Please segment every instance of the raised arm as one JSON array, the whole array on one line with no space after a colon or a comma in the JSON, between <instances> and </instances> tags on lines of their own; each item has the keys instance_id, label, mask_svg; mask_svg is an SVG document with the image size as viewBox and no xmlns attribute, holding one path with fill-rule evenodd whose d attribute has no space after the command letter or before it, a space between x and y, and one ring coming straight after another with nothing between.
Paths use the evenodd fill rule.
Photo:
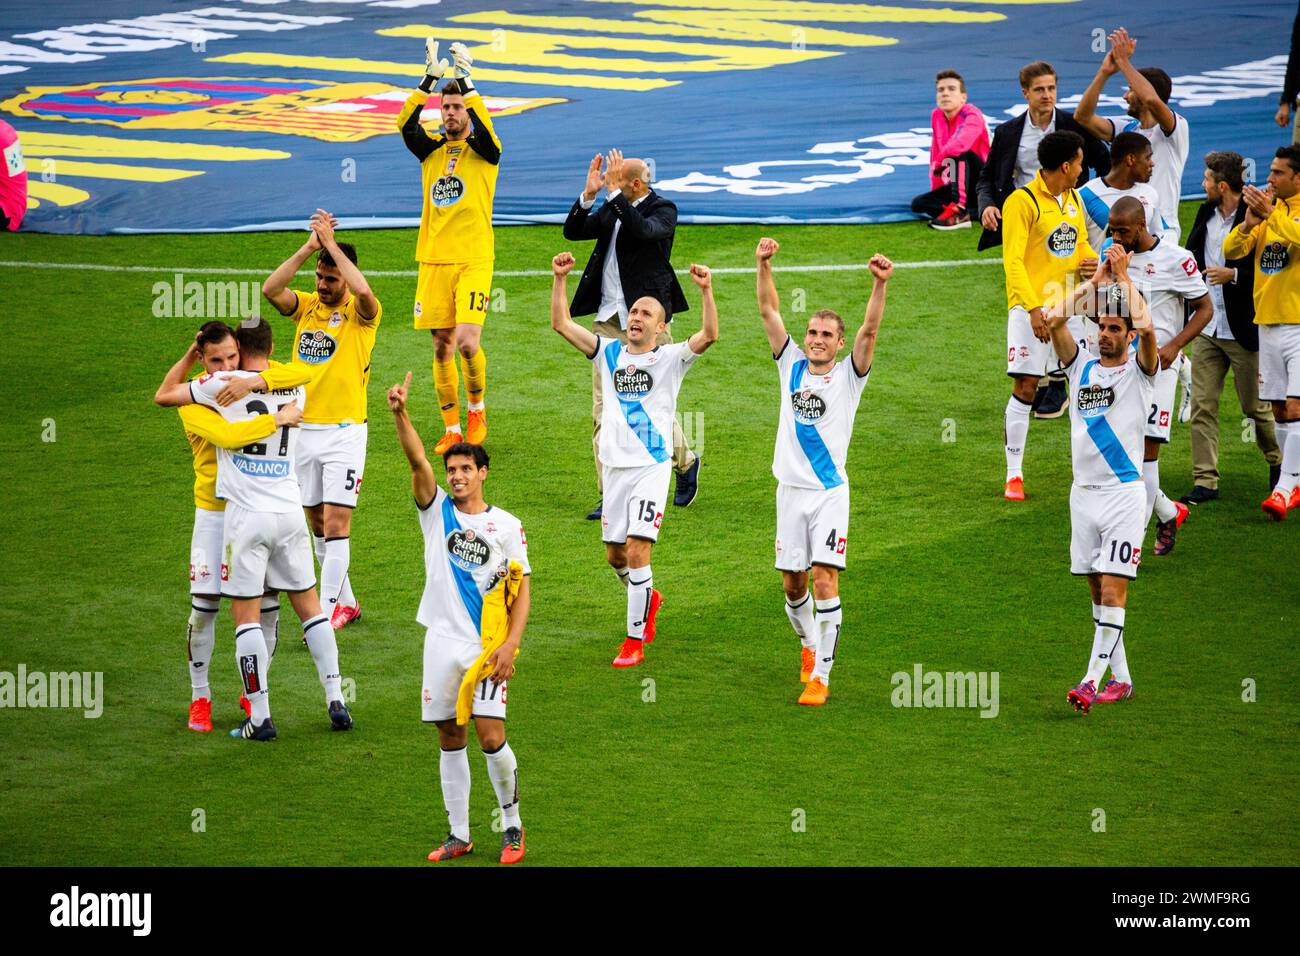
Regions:
<instances>
[{"instance_id":1,"label":"raised arm","mask_svg":"<svg viewBox=\"0 0 1300 956\"><path fill-rule=\"evenodd\" d=\"M711 284L711 272L707 266L692 263L689 270L690 277L700 290L702 295L702 328L688 338L688 346L697 355L701 354L718 340L718 325L716 305Z\"/></svg>"},{"instance_id":2,"label":"raised arm","mask_svg":"<svg viewBox=\"0 0 1300 956\"><path fill-rule=\"evenodd\" d=\"M360 270L339 248L334 233L335 219L328 213L318 208L312 219L311 227L320 245L329 253L347 286L358 300L357 315L362 325L372 325L379 313L380 304Z\"/></svg>"},{"instance_id":3,"label":"raised arm","mask_svg":"<svg viewBox=\"0 0 1300 956\"><path fill-rule=\"evenodd\" d=\"M309 233L309 238L298 250L281 264L265 281L262 288L263 295L276 309L282 315L291 315L297 310L297 295L288 287L304 264L313 254L321 249L320 240L314 228Z\"/></svg>"},{"instance_id":4,"label":"raised arm","mask_svg":"<svg viewBox=\"0 0 1300 956\"><path fill-rule=\"evenodd\" d=\"M185 381L189 372L199 360L200 354L197 338L191 343L185 354L168 370L154 397L155 404L165 407L177 407L193 403L189 388Z\"/></svg>"},{"instance_id":5,"label":"raised arm","mask_svg":"<svg viewBox=\"0 0 1300 956\"><path fill-rule=\"evenodd\" d=\"M784 348L789 335L784 326L780 310L780 303L771 268L771 261L779 249L779 244L773 239L765 237L759 241L756 251L757 273L757 300L759 313L774 357Z\"/></svg>"},{"instance_id":6,"label":"raised arm","mask_svg":"<svg viewBox=\"0 0 1300 956\"><path fill-rule=\"evenodd\" d=\"M1162 131L1168 136L1173 134L1176 124L1176 116L1168 104L1161 99L1151 84L1137 69L1130 60L1136 46L1136 41L1129 36L1125 28L1120 28L1111 35L1111 56L1124 75L1135 98L1144 106L1151 111Z\"/></svg>"},{"instance_id":7,"label":"raised arm","mask_svg":"<svg viewBox=\"0 0 1300 956\"><path fill-rule=\"evenodd\" d=\"M225 385L217 396L218 405L228 406L241 399L252 391L263 391L294 388L298 386L311 384L324 369L324 365L310 365L296 360L281 364L275 363L253 376L225 376Z\"/></svg>"},{"instance_id":8,"label":"raised arm","mask_svg":"<svg viewBox=\"0 0 1300 956\"><path fill-rule=\"evenodd\" d=\"M387 391L388 406L393 413L399 442L411 468L413 493L416 501L421 509L427 508L435 498L437 487L433 469L426 455L423 443L409 418L406 407L411 375L408 370L403 384L394 386Z\"/></svg>"},{"instance_id":9,"label":"raised arm","mask_svg":"<svg viewBox=\"0 0 1300 956\"><path fill-rule=\"evenodd\" d=\"M1154 376L1160 368L1160 356L1154 327L1147 303L1128 275L1128 268L1132 253L1115 255L1113 246L1108 249L1107 267L1114 277L1115 283L1123 289L1133 327L1138 333L1138 346L1137 357L1140 368L1147 376Z\"/></svg>"},{"instance_id":10,"label":"raised arm","mask_svg":"<svg viewBox=\"0 0 1300 956\"><path fill-rule=\"evenodd\" d=\"M433 86L451 66L447 60L438 56L438 42L430 38L426 40L426 69L418 87L408 97L397 117L396 124L409 151L422 162L445 142L445 136L432 136L424 129L419 120Z\"/></svg>"},{"instance_id":11,"label":"raised arm","mask_svg":"<svg viewBox=\"0 0 1300 956\"><path fill-rule=\"evenodd\" d=\"M563 227L564 238L569 241L593 240L600 236L600 224L598 218L590 215L597 194L603 181L602 165L604 157L598 152L589 164L583 190L579 198L571 208Z\"/></svg>"},{"instance_id":12,"label":"raised arm","mask_svg":"<svg viewBox=\"0 0 1300 956\"><path fill-rule=\"evenodd\" d=\"M855 336L852 348L852 360L855 372L861 377L868 373L872 365L879 327L883 318L885 307L887 282L892 275L893 263L882 254L874 254L868 264L873 278L872 291L865 311L864 320Z\"/></svg>"},{"instance_id":13,"label":"raised arm","mask_svg":"<svg viewBox=\"0 0 1300 956\"><path fill-rule=\"evenodd\" d=\"M1109 78L1119 71L1112 51L1108 51L1092 81L1083 93L1079 102L1073 112L1074 118L1079 124L1105 142L1110 142L1115 135L1114 124L1108 119L1095 115L1101 92Z\"/></svg>"},{"instance_id":14,"label":"raised arm","mask_svg":"<svg viewBox=\"0 0 1300 956\"><path fill-rule=\"evenodd\" d=\"M553 283L551 301L551 322L553 330L589 358L594 357L598 344L597 336L589 330L572 321L569 309L567 290L567 275L573 269L575 262L574 258L569 252L562 252L554 257L552 262L553 274Z\"/></svg>"}]
</instances>

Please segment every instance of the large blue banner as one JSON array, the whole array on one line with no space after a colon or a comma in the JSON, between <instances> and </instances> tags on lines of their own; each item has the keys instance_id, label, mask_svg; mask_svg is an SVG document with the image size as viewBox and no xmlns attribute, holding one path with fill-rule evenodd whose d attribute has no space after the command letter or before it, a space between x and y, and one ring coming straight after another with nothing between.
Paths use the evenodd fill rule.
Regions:
<instances>
[{"instance_id":1,"label":"large blue banner","mask_svg":"<svg viewBox=\"0 0 1300 956\"><path fill-rule=\"evenodd\" d=\"M31 196L24 228L53 232L197 231L297 227L320 205L352 226L414 225L420 213L420 179L393 122L406 95L422 76L424 37L467 43L504 149L495 207L498 222L560 222L581 187L591 155L615 146L652 162L658 189L678 202L684 221L873 222L907 218L910 196L927 190L928 130L935 71L953 67L965 75L972 101L996 124L1023 108L1016 72L1031 59L1047 59L1058 71L1062 106L1074 104L1105 53L1105 33L1121 25L1137 37L1136 65L1163 67L1174 79L1174 107L1190 121L1191 155L1183 180L1184 195L1197 195L1206 150L1235 149L1254 161L1262 179L1274 148L1291 137L1273 123L1296 4L1207 0L909 0L879 4L801 0L487 0L371 0L254 0L206 5L200 0L99 0L35 4L0 1L0 116L20 132ZM1122 76L1106 87L1101 115L1123 116Z\"/></svg>"}]
</instances>

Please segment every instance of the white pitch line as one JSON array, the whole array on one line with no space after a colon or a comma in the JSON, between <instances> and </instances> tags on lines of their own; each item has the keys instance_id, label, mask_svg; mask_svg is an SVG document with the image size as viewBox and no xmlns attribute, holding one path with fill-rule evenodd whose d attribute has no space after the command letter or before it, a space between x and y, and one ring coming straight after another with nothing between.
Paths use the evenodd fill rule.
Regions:
<instances>
[{"instance_id":1,"label":"white pitch line","mask_svg":"<svg viewBox=\"0 0 1300 956\"><path fill-rule=\"evenodd\" d=\"M60 270L196 275L239 275L268 276L274 269L218 268L209 267L189 268L166 266L116 265L85 263L0 261L0 268L18 268ZM1001 264L1001 258L936 261L895 262L895 267L901 269L921 269L997 265ZM869 267L864 263L846 264L797 265L777 267L774 272L814 272L863 271ZM494 271L494 277L546 277L552 274L550 270L515 270L511 271ZM365 275L375 277L417 277L417 270L366 270ZM720 267L710 270L715 274L753 274L755 267ZM678 269L677 274L686 275L688 270ZM301 274L311 271L302 269Z\"/></svg>"}]
</instances>

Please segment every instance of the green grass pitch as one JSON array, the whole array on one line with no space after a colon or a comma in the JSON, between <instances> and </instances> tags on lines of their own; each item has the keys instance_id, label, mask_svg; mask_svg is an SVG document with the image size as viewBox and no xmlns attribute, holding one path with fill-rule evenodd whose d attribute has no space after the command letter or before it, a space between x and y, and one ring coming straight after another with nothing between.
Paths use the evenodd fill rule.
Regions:
<instances>
[{"instance_id":1,"label":"green grass pitch","mask_svg":"<svg viewBox=\"0 0 1300 956\"><path fill-rule=\"evenodd\" d=\"M666 602L646 665L621 672L608 666L621 638L625 605L587 512L594 500L588 364L548 328L548 278L500 276L486 332L492 465L487 498L521 517L529 536L534 605L510 699L509 737L519 757L529 865L720 864L1293 864L1300 850L1296 758L1299 611L1293 586L1300 529L1263 520L1266 466L1242 434L1231 386L1223 399L1222 500L1195 511L1170 558L1149 558L1130 593L1126 641L1138 691L1134 701L1076 716L1063 698L1085 666L1092 630L1086 585L1068 574L1069 429L1065 419L1031 424L1026 503L1001 500L1004 312L1001 268L983 265L898 270L849 456L852 513L842 641L826 708L796 707L798 654L773 565L776 378L755 308L752 272L715 277L722 337L686 378L679 409L703 415L701 495L689 510L669 510L653 563ZM98 720L55 708L0 711L0 863L100 865L419 864L447 830L438 786L436 732L419 721L422 629L413 620L424 573L409 480L382 397L386 387L414 371L413 418L428 440L438 435L428 336L410 327L414 277L373 277L386 311L374 357L367 478L353 530L352 575L365 617L339 635L344 675L355 679L354 733L330 734L318 682L286 601L271 685L280 740L266 747L227 740L238 696L229 611L220 613L213 682L217 731L205 737L185 730L189 690L183 655L192 474L178 416L151 405L154 388L199 321L153 315L153 284L193 268L272 269L300 240L285 234L70 238L17 234L0 239L0 260L158 266L159 272L0 268L5 407L0 475L6 496L0 589L0 671L103 671L106 703ZM682 227L674 262L750 268L756 238L767 232L783 243L778 265L860 263L877 250L903 261L972 259L974 236L908 224L873 227ZM993 720L972 709L896 709L890 676L919 665L935 671L997 671L1001 698ZM865 271L776 272L789 325L801 337L793 294L859 322L870 286ZM591 245L567 245L556 227L498 229L497 271L541 269L565 247L585 262ZM412 270L413 230L353 233L365 270ZM475 743L471 819L480 852L456 865L495 865L494 797ZM1178 424L1162 465L1165 490L1176 496L1190 488L1188 428ZM693 309L676 323L678 337L699 326L698 295L687 282ZM288 355L292 325L277 319L277 353Z\"/></svg>"}]
</instances>

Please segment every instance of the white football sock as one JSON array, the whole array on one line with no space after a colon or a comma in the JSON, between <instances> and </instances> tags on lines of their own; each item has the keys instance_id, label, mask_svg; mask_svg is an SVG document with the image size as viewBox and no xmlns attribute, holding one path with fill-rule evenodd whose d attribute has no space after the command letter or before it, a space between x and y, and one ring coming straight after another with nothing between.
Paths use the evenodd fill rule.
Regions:
<instances>
[{"instance_id":1,"label":"white football sock","mask_svg":"<svg viewBox=\"0 0 1300 956\"><path fill-rule=\"evenodd\" d=\"M1168 521L1176 516L1177 510L1172 500L1167 497L1160 488L1159 464L1158 460L1143 461L1142 472L1146 493L1147 503L1145 528L1149 523L1153 509L1159 521Z\"/></svg>"},{"instance_id":2,"label":"white football sock","mask_svg":"<svg viewBox=\"0 0 1300 956\"><path fill-rule=\"evenodd\" d=\"M321 598L323 610L331 614L340 597L344 582L346 578L350 559L350 541L348 537L325 538L324 548L325 554L320 571Z\"/></svg>"},{"instance_id":3,"label":"white football sock","mask_svg":"<svg viewBox=\"0 0 1300 956\"><path fill-rule=\"evenodd\" d=\"M269 656L260 624L249 623L236 628L236 648L237 662L243 683L243 691L251 706L251 719L259 725L270 717L269 699L266 681L267 664Z\"/></svg>"},{"instance_id":4,"label":"white football sock","mask_svg":"<svg viewBox=\"0 0 1300 956\"><path fill-rule=\"evenodd\" d=\"M814 680L819 678L824 684L828 684L830 672L833 664L839 638L842 620L842 608L840 599L838 595L827 599L815 601L816 609L816 620L819 630L817 649L817 659L813 673Z\"/></svg>"},{"instance_id":5,"label":"white football sock","mask_svg":"<svg viewBox=\"0 0 1300 956\"><path fill-rule=\"evenodd\" d=\"M484 751L490 778L503 814L503 823L506 828L521 827L519 803L517 761L507 741L498 750L491 752Z\"/></svg>"},{"instance_id":6,"label":"white football sock","mask_svg":"<svg viewBox=\"0 0 1300 956\"><path fill-rule=\"evenodd\" d=\"M1083 681L1091 681L1099 687L1101 679L1111 662L1111 654L1122 638L1123 634L1125 614L1125 608L1102 605L1100 609L1094 631L1094 638L1090 663Z\"/></svg>"},{"instance_id":7,"label":"white football sock","mask_svg":"<svg viewBox=\"0 0 1300 956\"><path fill-rule=\"evenodd\" d=\"M451 834L460 839L468 842L470 837L469 820L470 769L466 746L455 750L440 750L440 775L442 791Z\"/></svg>"},{"instance_id":8,"label":"white football sock","mask_svg":"<svg viewBox=\"0 0 1300 956\"><path fill-rule=\"evenodd\" d=\"M1279 445L1282 451L1280 470L1281 474L1275 490L1289 496L1296 486L1300 484L1300 421L1282 422L1278 421L1275 425Z\"/></svg>"},{"instance_id":9,"label":"white football sock","mask_svg":"<svg viewBox=\"0 0 1300 956\"><path fill-rule=\"evenodd\" d=\"M347 607L358 607L358 602L351 585L349 570L344 576L342 586L337 603ZM349 565L350 563L350 550L349 552Z\"/></svg>"},{"instance_id":10,"label":"white football sock","mask_svg":"<svg viewBox=\"0 0 1300 956\"><path fill-rule=\"evenodd\" d=\"M812 649L817 648L818 640L814 615L814 604L810 592L805 592L804 596L792 604L787 596L785 603L786 613L796 634L804 647Z\"/></svg>"},{"instance_id":11,"label":"white football sock","mask_svg":"<svg viewBox=\"0 0 1300 956\"><path fill-rule=\"evenodd\" d=\"M629 570L627 597L627 637L643 641L646 621L648 617L653 589L653 582L651 565Z\"/></svg>"},{"instance_id":12,"label":"white football sock","mask_svg":"<svg viewBox=\"0 0 1300 956\"><path fill-rule=\"evenodd\" d=\"M303 632L317 669L320 682L325 692L327 702L342 701L341 678L339 671L338 650L334 632L327 614L323 613L303 623Z\"/></svg>"},{"instance_id":13,"label":"white football sock","mask_svg":"<svg viewBox=\"0 0 1300 956\"><path fill-rule=\"evenodd\" d=\"M618 577L622 586L626 588L628 584L629 569L625 566L620 568L614 568L614 571Z\"/></svg>"},{"instance_id":14,"label":"white football sock","mask_svg":"<svg viewBox=\"0 0 1300 956\"><path fill-rule=\"evenodd\" d=\"M313 543L313 551L318 563L323 565L326 555L326 540L324 536L318 536L313 533L312 537Z\"/></svg>"},{"instance_id":15,"label":"white football sock","mask_svg":"<svg viewBox=\"0 0 1300 956\"><path fill-rule=\"evenodd\" d=\"M192 607L187 626L187 653L192 689L192 700L203 698L211 699L209 680L210 666L215 644L215 622L219 607L219 600L205 597L191 596Z\"/></svg>"},{"instance_id":16,"label":"white football sock","mask_svg":"<svg viewBox=\"0 0 1300 956\"><path fill-rule=\"evenodd\" d=\"M278 641L278 622L280 610L280 604L279 593L263 595L260 611L260 622L268 651L268 668L274 657Z\"/></svg>"},{"instance_id":17,"label":"white football sock","mask_svg":"<svg viewBox=\"0 0 1300 956\"><path fill-rule=\"evenodd\" d=\"M1110 653L1110 665L1113 678L1118 681L1131 684L1132 680L1128 668L1122 636Z\"/></svg>"},{"instance_id":18,"label":"white football sock","mask_svg":"<svg viewBox=\"0 0 1300 956\"><path fill-rule=\"evenodd\" d=\"M1023 402L1013 394L1008 401L1005 412L1004 432L1005 438L1006 472L1006 480L1023 476L1022 467L1025 445L1030 422L1031 404Z\"/></svg>"}]
</instances>

